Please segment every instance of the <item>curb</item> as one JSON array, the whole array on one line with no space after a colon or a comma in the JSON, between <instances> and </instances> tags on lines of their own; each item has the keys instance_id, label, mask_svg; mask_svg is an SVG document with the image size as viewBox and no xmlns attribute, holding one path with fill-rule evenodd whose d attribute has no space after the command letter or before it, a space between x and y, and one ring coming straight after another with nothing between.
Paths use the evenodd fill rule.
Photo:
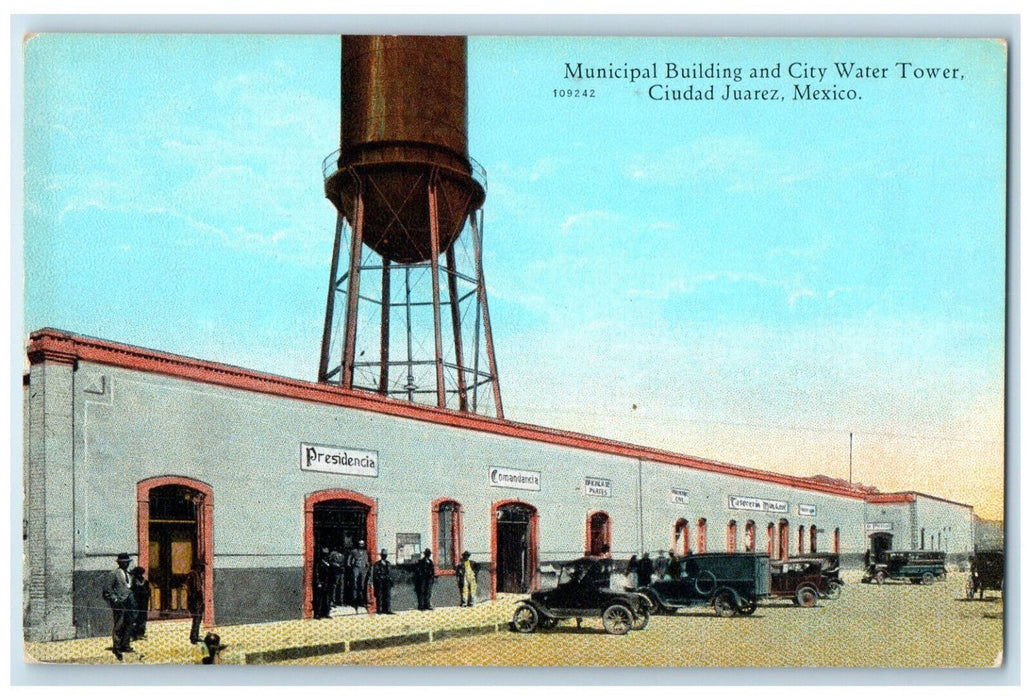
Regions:
<instances>
[{"instance_id":1,"label":"curb","mask_svg":"<svg viewBox=\"0 0 1031 700\"><path fill-rule=\"evenodd\" d=\"M422 643L431 643L436 640L473 636L498 632L504 623L490 623L490 624L456 628L447 628L381 637L370 637L323 644L309 645L243 653L239 656L223 661L224 664L242 663L246 665L272 663L303 658L356 651L380 649Z\"/></svg>"}]
</instances>

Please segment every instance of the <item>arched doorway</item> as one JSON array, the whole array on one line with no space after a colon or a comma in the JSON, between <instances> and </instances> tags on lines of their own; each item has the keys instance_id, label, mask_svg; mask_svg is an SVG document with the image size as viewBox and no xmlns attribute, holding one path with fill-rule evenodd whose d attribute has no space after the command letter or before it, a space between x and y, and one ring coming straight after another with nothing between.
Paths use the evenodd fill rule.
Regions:
<instances>
[{"instance_id":1,"label":"arched doorway","mask_svg":"<svg viewBox=\"0 0 1031 700\"><path fill-rule=\"evenodd\" d=\"M376 543L375 500L358 493L341 489L331 489L310 494L306 497L304 506L305 520L304 546L305 552L303 579L304 593L303 617L312 617L312 611L314 574L313 567L316 555L324 548L346 556L349 551L358 547L360 541L365 540L365 547L371 554L377 551ZM345 588L338 593L336 601L348 605L354 602L352 593ZM370 611L375 610L375 604L370 595Z\"/></svg>"},{"instance_id":2,"label":"arched doorway","mask_svg":"<svg viewBox=\"0 0 1031 700\"><path fill-rule=\"evenodd\" d=\"M756 545L756 523L752 520L747 520L745 527L745 552L754 552Z\"/></svg>"},{"instance_id":3,"label":"arched doorway","mask_svg":"<svg viewBox=\"0 0 1031 700\"><path fill-rule=\"evenodd\" d=\"M810 552L815 554L818 550L818 544L817 540L818 536L818 530L815 525L811 525L809 530L810 542Z\"/></svg>"},{"instance_id":4,"label":"arched doorway","mask_svg":"<svg viewBox=\"0 0 1031 700\"><path fill-rule=\"evenodd\" d=\"M697 520L697 553L705 553L707 550L707 521L704 517Z\"/></svg>"},{"instance_id":5,"label":"arched doorway","mask_svg":"<svg viewBox=\"0 0 1031 700\"><path fill-rule=\"evenodd\" d=\"M775 558L775 525L771 521L767 526L767 552L771 559Z\"/></svg>"},{"instance_id":6,"label":"arched doorway","mask_svg":"<svg viewBox=\"0 0 1031 700\"><path fill-rule=\"evenodd\" d=\"M609 515L603 511L598 511L590 514L587 520L587 546L584 553L593 556L598 556L611 552L611 521Z\"/></svg>"},{"instance_id":7,"label":"arched doorway","mask_svg":"<svg viewBox=\"0 0 1031 700\"><path fill-rule=\"evenodd\" d=\"M493 530L492 534L493 574L492 586L496 592L527 593L536 585L536 571L538 564L537 540L538 534L538 512L533 506L519 501L504 501L493 504L492 512Z\"/></svg>"},{"instance_id":8,"label":"arched doorway","mask_svg":"<svg viewBox=\"0 0 1031 700\"><path fill-rule=\"evenodd\" d=\"M892 549L893 534L885 532L875 532L870 535L870 543L869 547L872 561L880 561L879 557L881 553Z\"/></svg>"},{"instance_id":9,"label":"arched doorway","mask_svg":"<svg viewBox=\"0 0 1031 700\"><path fill-rule=\"evenodd\" d=\"M799 556L805 553L805 527L802 525L798 525L798 533L797 552Z\"/></svg>"},{"instance_id":10,"label":"arched doorway","mask_svg":"<svg viewBox=\"0 0 1031 700\"><path fill-rule=\"evenodd\" d=\"M776 558L784 559L788 559L789 539L789 524L787 520L783 519L779 521L778 528L778 544L779 550Z\"/></svg>"},{"instance_id":11,"label":"arched doorway","mask_svg":"<svg viewBox=\"0 0 1031 700\"><path fill-rule=\"evenodd\" d=\"M212 541L213 490L209 485L189 478L173 476L163 476L139 482L137 488L139 554L137 563L145 569L151 588L149 619L174 619L188 617L187 576L195 564L203 563L204 624L214 625Z\"/></svg>"},{"instance_id":12,"label":"arched doorway","mask_svg":"<svg viewBox=\"0 0 1031 700\"><path fill-rule=\"evenodd\" d=\"M675 521L674 532L674 541L673 552L679 556L686 556L690 550L689 526L686 519L682 518Z\"/></svg>"},{"instance_id":13,"label":"arched doorway","mask_svg":"<svg viewBox=\"0 0 1031 700\"><path fill-rule=\"evenodd\" d=\"M737 524L735 520L730 520L727 527L726 544L726 551L732 553L737 551Z\"/></svg>"}]
</instances>

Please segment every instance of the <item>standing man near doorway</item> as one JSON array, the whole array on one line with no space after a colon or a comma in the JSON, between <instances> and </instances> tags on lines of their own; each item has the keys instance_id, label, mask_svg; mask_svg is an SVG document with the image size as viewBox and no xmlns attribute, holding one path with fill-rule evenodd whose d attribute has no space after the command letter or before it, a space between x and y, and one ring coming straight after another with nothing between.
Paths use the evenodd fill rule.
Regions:
<instances>
[{"instance_id":1,"label":"standing man near doorway","mask_svg":"<svg viewBox=\"0 0 1031 700\"><path fill-rule=\"evenodd\" d=\"M391 607L391 590L392 586L391 567L387 559L388 553L386 549L382 549L380 553L380 560L373 565L372 574L373 590L378 613L387 614L393 614Z\"/></svg>"},{"instance_id":2,"label":"standing man near doorway","mask_svg":"<svg viewBox=\"0 0 1031 700\"><path fill-rule=\"evenodd\" d=\"M192 621L190 636L190 642L197 645L200 641L200 629L205 610L204 591L204 574L205 566L203 562L197 561L187 577L187 608L191 615Z\"/></svg>"},{"instance_id":3,"label":"standing man near doorway","mask_svg":"<svg viewBox=\"0 0 1031 700\"><path fill-rule=\"evenodd\" d=\"M358 546L349 553L347 565L350 576L350 597L354 607L368 607L368 601L367 590L370 559L364 540L359 540Z\"/></svg>"},{"instance_id":4,"label":"standing man near doorway","mask_svg":"<svg viewBox=\"0 0 1031 700\"><path fill-rule=\"evenodd\" d=\"M123 652L134 651L130 645L130 636L135 623L135 600L130 585L130 576L128 572L128 566L132 559L128 553L121 553L116 557L117 568L107 575L101 597L110 605L113 615L112 642L112 650L115 657L121 662Z\"/></svg>"},{"instance_id":5,"label":"standing man near doorway","mask_svg":"<svg viewBox=\"0 0 1031 700\"><path fill-rule=\"evenodd\" d=\"M414 577L415 589L417 600L417 606L419 610L432 610L431 599L433 582L435 578L435 565L431 558L431 550L427 548L424 550L422 559L417 562Z\"/></svg>"}]
</instances>

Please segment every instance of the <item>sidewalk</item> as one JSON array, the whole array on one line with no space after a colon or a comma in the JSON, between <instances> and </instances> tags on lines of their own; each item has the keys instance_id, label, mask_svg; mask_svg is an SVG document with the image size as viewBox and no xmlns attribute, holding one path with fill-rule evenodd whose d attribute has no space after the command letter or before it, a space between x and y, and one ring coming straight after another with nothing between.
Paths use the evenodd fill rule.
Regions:
<instances>
[{"instance_id":1,"label":"sidewalk","mask_svg":"<svg viewBox=\"0 0 1031 700\"><path fill-rule=\"evenodd\" d=\"M227 647L220 655L220 664L257 664L368 649L426 642L448 638L492 633L506 628L517 603L524 596L499 594L497 601L486 601L472 608L451 607L425 611L410 610L391 615L348 614L321 620L293 620L269 623L202 628L202 636L209 631L215 631ZM26 662L89 664L200 664L202 646L189 644L190 620L183 620L148 623L146 639L133 642L134 652L126 652L121 663L111 654L111 636L55 642L23 644Z\"/></svg>"}]
</instances>

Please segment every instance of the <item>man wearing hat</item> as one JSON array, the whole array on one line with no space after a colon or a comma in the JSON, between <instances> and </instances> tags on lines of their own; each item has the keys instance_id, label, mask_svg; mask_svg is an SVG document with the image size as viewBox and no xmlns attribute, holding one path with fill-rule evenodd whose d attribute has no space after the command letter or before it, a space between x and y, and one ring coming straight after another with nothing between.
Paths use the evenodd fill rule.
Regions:
<instances>
[{"instance_id":1,"label":"man wearing hat","mask_svg":"<svg viewBox=\"0 0 1031 700\"><path fill-rule=\"evenodd\" d=\"M373 590L377 608L377 612L385 614L393 614L391 607L391 589L392 585L391 570L391 566L387 560L388 554L387 549L382 549L380 553L380 559L373 565L372 574Z\"/></svg>"},{"instance_id":2,"label":"man wearing hat","mask_svg":"<svg viewBox=\"0 0 1031 700\"><path fill-rule=\"evenodd\" d=\"M435 565L431 558L431 550L427 548L423 553L423 557L416 564L414 575L415 590L417 598L417 608L420 610L432 610L431 599L433 582L435 578Z\"/></svg>"},{"instance_id":3,"label":"man wearing hat","mask_svg":"<svg viewBox=\"0 0 1031 700\"><path fill-rule=\"evenodd\" d=\"M364 540L359 540L357 547L350 551L347 561L347 565L350 576L350 596L353 607L368 607L367 589L369 570L369 554L366 548Z\"/></svg>"},{"instance_id":4,"label":"man wearing hat","mask_svg":"<svg viewBox=\"0 0 1031 700\"><path fill-rule=\"evenodd\" d=\"M466 606L471 607L474 605L476 593L476 568L475 563L470 560L471 555L469 551L464 551L456 568L456 581L459 589L460 607Z\"/></svg>"},{"instance_id":5,"label":"man wearing hat","mask_svg":"<svg viewBox=\"0 0 1031 700\"><path fill-rule=\"evenodd\" d=\"M102 592L102 598L110 605L113 614L112 651L118 660L122 660L122 652L133 651L130 645L130 637L135 621L135 600L130 585L130 576L128 572L128 566L133 558L127 553L120 553L116 559L117 568L107 575Z\"/></svg>"}]
</instances>

